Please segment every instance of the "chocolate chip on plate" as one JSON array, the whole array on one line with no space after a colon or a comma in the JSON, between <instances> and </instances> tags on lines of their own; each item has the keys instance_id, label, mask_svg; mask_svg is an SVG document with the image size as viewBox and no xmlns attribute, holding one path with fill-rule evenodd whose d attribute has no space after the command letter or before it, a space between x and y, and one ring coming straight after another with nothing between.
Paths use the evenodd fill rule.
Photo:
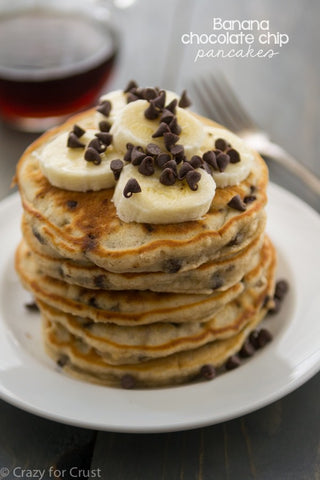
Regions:
<instances>
[{"instance_id":1,"label":"chocolate chip on plate","mask_svg":"<svg viewBox=\"0 0 320 480\"><path fill-rule=\"evenodd\" d=\"M242 346L242 347L239 352L239 355L244 358L247 358L252 356L255 352L255 348L251 342L247 339Z\"/></svg>"},{"instance_id":2,"label":"chocolate chip on plate","mask_svg":"<svg viewBox=\"0 0 320 480\"><path fill-rule=\"evenodd\" d=\"M210 380L216 377L217 373L215 368L213 365L209 364L206 364L201 367L200 372L201 377L206 378L204 379Z\"/></svg>"},{"instance_id":3,"label":"chocolate chip on plate","mask_svg":"<svg viewBox=\"0 0 320 480\"><path fill-rule=\"evenodd\" d=\"M259 331L257 339L259 347L260 348L262 348L273 339L272 335L269 331L269 330L263 328Z\"/></svg>"},{"instance_id":4,"label":"chocolate chip on plate","mask_svg":"<svg viewBox=\"0 0 320 480\"><path fill-rule=\"evenodd\" d=\"M136 383L136 382L133 376L129 374L125 374L121 379L121 384L122 388L127 389L131 389L135 387Z\"/></svg>"},{"instance_id":5,"label":"chocolate chip on plate","mask_svg":"<svg viewBox=\"0 0 320 480\"><path fill-rule=\"evenodd\" d=\"M241 362L239 356L237 355L233 355L229 357L225 365L226 370L232 370L240 366Z\"/></svg>"}]
</instances>

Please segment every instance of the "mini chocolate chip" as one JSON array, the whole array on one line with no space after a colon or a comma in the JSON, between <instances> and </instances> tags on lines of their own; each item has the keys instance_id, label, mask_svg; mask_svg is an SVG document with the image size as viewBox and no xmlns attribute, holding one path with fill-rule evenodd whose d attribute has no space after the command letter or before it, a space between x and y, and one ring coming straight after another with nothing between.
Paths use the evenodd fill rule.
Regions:
<instances>
[{"instance_id":1,"label":"mini chocolate chip","mask_svg":"<svg viewBox=\"0 0 320 480\"><path fill-rule=\"evenodd\" d=\"M163 136L164 138L164 142L166 147L170 152L170 149L173 145L177 143L179 139L179 136L170 132L166 133L165 132Z\"/></svg>"},{"instance_id":2,"label":"mini chocolate chip","mask_svg":"<svg viewBox=\"0 0 320 480\"><path fill-rule=\"evenodd\" d=\"M256 200L256 196L254 195L249 195L245 197L244 198L243 200L245 204L249 204L255 201Z\"/></svg>"},{"instance_id":3,"label":"mini chocolate chip","mask_svg":"<svg viewBox=\"0 0 320 480\"><path fill-rule=\"evenodd\" d=\"M173 118L174 118L174 114L170 111L166 109L164 109L160 118L160 121L169 125Z\"/></svg>"},{"instance_id":4,"label":"mini chocolate chip","mask_svg":"<svg viewBox=\"0 0 320 480\"><path fill-rule=\"evenodd\" d=\"M162 90L158 96L153 100L154 106L160 109L163 109L165 104L166 96L166 95L165 91Z\"/></svg>"},{"instance_id":5,"label":"mini chocolate chip","mask_svg":"<svg viewBox=\"0 0 320 480\"><path fill-rule=\"evenodd\" d=\"M95 148L88 147L85 152L84 157L86 161L94 163L95 165L99 165L101 162L101 158L97 150L93 149Z\"/></svg>"},{"instance_id":6,"label":"mini chocolate chip","mask_svg":"<svg viewBox=\"0 0 320 480\"><path fill-rule=\"evenodd\" d=\"M154 120L154 119L158 118L159 113L158 112L153 102L154 101L150 101L148 108L144 111L144 115L146 119L150 120Z\"/></svg>"},{"instance_id":7,"label":"mini chocolate chip","mask_svg":"<svg viewBox=\"0 0 320 480\"><path fill-rule=\"evenodd\" d=\"M157 93L155 89L153 88L147 87L149 88L144 88L142 91L142 95L145 100L149 101L155 99L157 97Z\"/></svg>"},{"instance_id":8,"label":"mini chocolate chip","mask_svg":"<svg viewBox=\"0 0 320 480\"><path fill-rule=\"evenodd\" d=\"M63 368L67 363L69 359L67 355L61 355L57 361L58 362L56 362L59 367Z\"/></svg>"},{"instance_id":9,"label":"mini chocolate chip","mask_svg":"<svg viewBox=\"0 0 320 480\"><path fill-rule=\"evenodd\" d=\"M93 138L88 145L88 149L89 148L96 150L98 153L102 153L106 150L106 146L102 145L98 138Z\"/></svg>"},{"instance_id":10,"label":"mini chocolate chip","mask_svg":"<svg viewBox=\"0 0 320 480\"><path fill-rule=\"evenodd\" d=\"M35 312L40 310L39 309L39 308L36 302L34 301L32 302L27 303L24 305L27 310Z\"/></svg>"},{"instance_id":11,"label":"mini chocolate chip","mask_svg":"<svg viewBox=\"0 0 320 480\"><path fill-rule=\"evenodd\" d=\"M149 143L146 148L146 152L148 155L155 156L159 155L161 152L161 150L159 146L153 143Z\"/></svg>"},{"instance_id":12,"label":"mini chocolate chip","mask_svg":"<svg viewBox=\"0 0 320 480\"><path fill-rule=\"evenodd\" d=\"M112 105L110 101L108 100L103 100L98 106L96 109L100 114L101 112L104 116L108 117L110 114L111 108L112 110Z\"/></svg>"},{"instance_id":13,"label":"mini chocolate chip","mask_svg":"<svg viewBox=\"0 0 320 480\"><path fill-rule=\"evenodd\" d=\"M288 291L289 287L289 285L287 281L285 280L280 280L276 282L275 293L274 295L277 299L282 300Z\"/></svg>"},{"instance_id":14,"label":"mini chocolate chip","mask_svg":"<svg viewBox=\"0 0 320 480\"><path fill-rule=\"evenodd\" d=\"M99 130L102 132L109 132L109 131L111 127L111 123L107 122L109 121L100 121L98 125L99 126Z\"/></svg>"},{"instance_id":15,"label":"mini chocolate chip","mask_svg":"<svg viewBox=\"0 0 320 480\"><path fill-rule=\"evenodd\" d=\"M125 374L121 379L121 384L122 388L127 389L131 389L135 387L136 383L136 382L133 376L129 374Z\"/></svg>"},{"instance_id":16,"label":"mini chocolate chip","mask_svg":"<svg viewBox=\"0 0 320 480\"><path fill-rule=\"evenodd\" d=\"M193 155L190 160L190 164L191 164L193 168L200 168L202 164L202 160L200 156L198 155Z\"/></svg>"},{"instance_id":17,"label":"mini chocolate chip","mask_svg":"<svg viewBox=\"0 0 320 480\"><path fill-rule=\"evenodd\" d=\"M115 180L118 180L120 176L120 174L123 168L124 164L122 160L118 159L111 160L110 167L114 175Z\"/></svg>"},{"instance_id":18,"label":"mini chocolate chip","mask_svg":"<svg viewBox=\"0 0 320 480\"><path fill-rule=\"evenodd\" d=\"M75 124L73 127L73 133L79 138L85 134L85 130L81 127L79 125Z\"/></svg>"},{"instance_id":19,"label":"mini chocolate chip","mask_svg":"<svg viewBox=\"0 0 320 480\"><path fill-rule=\"evenodd\" d=\"M257 187L253 185L252 185L250 187L250 192L252 195L255 191L256 193Z\"/></svg>"},{"instance_id":20,"label":"mini chocolate chip","mask_svg":"<svg viewBox=\"0 0 320 480\"><path fill-rule=\"evenodd\" d=\"M249 337L249 341L255 349L257 349L259 348L258 339L259 332L258 330L254 330L250 333Z\"/></svg>"},{"instance_id":21,"label":"mini chocolate chip","mask_svg":"<svg viewBox=\"0 0 320 480\"><path fill-rule=\"evenodd\" d=\"M200 181L201 177L201 173L195 170L194 170L187 172L186 177L185 176L188 185L192 191L196 191L198 188L198 182Z\"/></svg>"},{"instance_id":22,"label":"mini chocolate chip","mask_svg":"<svg viewBox=\"0 0 320 480\"><path fill-rule=\"evenodd\" d=\"M268 313L274 315L272 314L277 314L280 310L282 302L279 298L275 297L273 299L273 305L268 311Z\"/></svg>"},{"instance_id":23,"label":"mini chocolate chip","mask_svg":"<svg viewBox=\"0 0 320 480\"><path fill-rule=\"evenodd\" d=\"M257 340L259 348L262 348L273 339L272 335L269 331L269 330L263 328L263 329L260 330L258 334Z\"/></svg>"},{"instance_id":24,"label":"mini chocolate chip","mask_svg":"<svg viewBox=\"0 0 320 480\"><path fill-rule=\"evenodd\" d=\"M89 300L88 304L93 307L95 308L99 308L97 302L96 298L95 297L91 297Z\"/></svg>"},{"instance_id":25,"label":"mini chocolate chip","mask_svg":"<svg viewBox=\"0 0 320 480\"><path fill-rule=\"evenodd\" d=\"M189 171L193 170L193 169L192 165L188 162L184 162L180 168L178 175L178 177L181 181L184 178Z\"/></svg>"},{"instance_id":26,"label":"mini chocolate chip","mask_svg":"<svg viewBox=\"0 0 320 480\"><path fill-rule=\"evenodd\" d=\"M131 152L131 160L132 164L136 166L140 164L143 159L146 155L142 150L142 148L138 146L134 146Z\"/></svg>"},{"instance_id":27,"label":"mini chocolate chip","mask_svg":"<svg viewBox=\"0 0 320 480\"><path fill-rule=\"evenodd\" d=\"M180 134L182 130L180 126L178 124L177 118L175 115L170 122L169 124L169 128L171 132L177 135L179 135Z\"/></svg>"},{"instance_id":28,"label":"mini chocolate chip","mask_svg":"<svg viewBox=\"0 0 320 480\"><path fill-rule=\"evenodd\" d=\"M132 144L128 143L126 146L127 150L123 158L123 160L127 162L131 162L131 155L133 148L134 148Z\"/></svg>"},{"instance_id":29,"label":"mini chocolate chip","mask_svg":"<svg viewBox=\"0 0 320 480\"><path fill-rule=\"evenodd\" d=\"M238 245L243 241L244 235L243 233L239 232L235 235L235 237L231 239L229 243L226 245L231 247L237 245Z\"/></svg>"},{"instance_id":30,"label":"mini chocolate chip","mask_svg":"<svg viewBox=\"0 0 320 480\"><path fill-rule=\"evenodd\" d=\"M138 168L139 173L143 174L141 175L149 176L153 175L154 171L154 167L153 158L150 156L145 156L145 157L141 162Z\"/></svg>"},{"instance_id":31,"label":"mini chocolate chip","mask_svg":"<svg viewBox=\"0 0 320 480\"><path fill-rule=\"evenodd\" d=\"M169 126L165 122L161 122L157 130L153 133L152 138L155 138L163 136L164 133L166 133L170 132Z\"/></svg>"},{"instance_id":32,"label":"mini chocolate chip","mask_svg":"<svg viewBox=\"0 0 320 480\"><path fill-rule=\"evenodd\" d=\"M240 349L239 354L242 358L246 358L250 357L255 353L255 349L251 342L247 339L242 346L241 351Z\"/></svg>"},{"instance_id":33,"label":"mini chocolate chip","mask_svg":"<svg viewBox=\"0 0 320 480\"><path fill-rule=\"evenodd\" d=\"M169 104L165 106L165 109L168 110L174 114L175 114L176 107L178 102L177 99L173 99Z\"/></svg>"},{"instance_id":34,"label":"mini chocolate chip","mask_svg":"<svg viewBox=\"0 0 320 480\"><path fill-rule=\"evenodd\" d=\"M73 209L75 209L77 207L78 203L77 201L73 200L68 200L67 203L68 208Z\"/></svg>"},{"instance_id":35,"label":"mini chocolate chip","mask_svg":"<svg viewBox=\"0 0 320 480\"><path fill-rule=\"evenodd\" d=\"M70 132L68 136L67 143L67 147L70 148L84 148L85 146L79 139L77 135L73 132Z\"/></svg>"},{"instance_id":36,"label":"mini chocolate chip","mask_svg":"<svg viewBox=\"0 0 320 480\"><path fill-rule=\"evenodd\" d=\"M131 92L129 91L134 88L138 88L138 87L137 83L133 80L130 80L127 85L123 91L125 93Z\"/></svg>"},{"instance_id":37,"label":"mini chocolate chip","mask_svg":"<svg viewBox=\"0 0 320 480\"><path fill-rule=\"evenodd\" d=\"M129 198L133 195L132 194L141 192L141 188L138 182L135 178L130 178L127 183L125 187L124 186L123 194L125 198Z\"/></svg>"},{"instance_id":38,"label":"mini chocolate chip","mask_svg":"<svg viewBox=\"0 0 320 480\"><path fill-rule=\"evenodd\" d=\"M167 163L165 163L163 167L164 169L167 168L171 169L175 174L177 177L177 164L175 160L174 159L170 159Z\"/></svg>"},{"instance_id":39,"label":"mini chocolate chip","mask_svg":"<svg viewBox=\"0 0 320 480\"><path fill-rule=\"evenodd\" d=\"M223 139L222 138L218 138L215 142L215 148L216 148L222 151L226 150L227 146L227 142Z\"/></svg>"},{"instance_id":40,"label":"mini chocolate chip","mask_svg":"<svg viewBox=\"0 0 320 480\"><path fill-rule=\"evenodd\" d=\"M96 275L98 276L94 276L93 279L94 285L98 288L102 289L105 285L105 276L103 275Z\"/></svg>"},{"instance_id":41,"label":"mini chocolate chip","mask_svg":"<svg viewBox=\"0 0 320 480\"><path fill-rule=\"evenodd\" d=\"M176 176L174 172L171 168L165 168L162 172L159 179L160 183L161 183L164 185L169 186L173 185L176 181Z\"/></svg>"},{"instance_id":42,"label":"mini chocolate chip","mask_svg":"<svg viewBox=\"0 0 320 480\"><path fill-rule=\"evenodd\" d=\"M107 132L98 132L100 133L96 133L95 135L105 146L109 146L112 142L113 138L113 135Z\"/></svg>"},{"instance_id":43,"label":"mini chocolate chip","mask_svg":"<svg viewBox=\"0 0 320 480\"><path fill-rule=\"evenodd\" d=\"M224 283L224 281L220 273L221 272L215 272L212 276L210 284L210 287L214 290L218 289L222 287Z\"/></svg>"},{"instance_id":44,"label":"mini chocolate chip","mask_svg":"<svg viewBox=\"0 0 320 480\"><path fill-rule=\"evenodd\" d=\"M246 205L242 200L239 194L237 194L228 202L228 206L234 209L241 211L245 211L246 209Z\"/></svg>"},{"instance_id":45,"label":"mini chocolate chip","mask_svg":"<svg viewBox=\"0 0 320 480\"><path fill-rule=\"evenodd\" d=\"M224 153L221 153L216 156L216 159L218 167L218 168L220 172L224 172L226 168L230 162L230 156Z\"/></svg>"},{"instance_id":46,"label":"mini chocolate chip","mask_svg":"<svg viewBox=\"0 0 320 480\"><path fill-rule=\"evenodd\" d=\"M182 265L180 260L175 258L168 258L163 265L163 270L168 273L176 273L180 270Z\"/></svg>"},{"instance_id":47,"label":"mini chocolate chip","mask_svg":"<svg viewBox=\"0 0 320 480\"><path fill-rule=\"evenodd\" d=\"M208 174L212 175L212 172L210 167L207 162L203 162L200 168L204 169Z\"/></svg>"},{"instance_id":48,"label":"mini chocolate chip","mask_svg":"<svg viewBox=\"0 0 320 480\"><path fill-rule=\"evenodd\" d=\"M225 152L229 155L230 159L230 163L236 163L240 162L240 155L238 151L232 148L230 148Z\"/></svg>"},{"instance_id":49,"label":"mini chocolate chip","mask_svg":"<svg viewBox=\"0 0 320 480\"><path fill-rule=\"evenodd\" d=\"M129 92L127 96L127 103L129 103L139 100L139 97L136 95L130 92Z\"/></svg>"},{"instance_id":50,"label":"mini chocolate chip","mask_svg":"<svg viewBox=\"0 0 320 480\"><path fill-rule=\"evenodd\" d=\"M214 170L219 170L216 158L216 155L213 150L211 150L204 153L202 159L203 157L204 162L205 162L214 168Z\"/></svg>"},{"instance_id":51,"label":"mini chocolate chip","mask_svg":"<svg viewBox=\"0 0 320 480\"><path fill-rule=\"evenodd\" d=\"M216 370L214 366L210 364L206 364L201 367L200 372L201 377L206 378L204 379L210 380L215 378L217 374Z\"/></svg>"},{"instance_id":52,"label":"mini chocolate chip","mask_svg":"<svg viewBox=\"0 0 320 480\"><path fill-rule=\"evenodd\" d=\"M177 144L175 145L173 145L170 149L170 153L174 156L177 163L179 163L183 160L184 156L184 149L183 145Z\"/></svg>"},{"instance_id":53,"label":"mini chocolate chip","mask_svg":"<svg viewBox=\"0 0 320 480\"><path fill-rule=\"evenodd\" d=\"M262 305L262 309L263 308L267 307L271 299L269 294L265 295Z\"/></svg>"},{"instance_id":54,"label":"mini chocolate chip","mask_svg":"<svg viewBox=\"0 0 320 480\"><path fill-rule=\"evenodd\" d=\"M165 153L160 153L156 158L156 165L157 163L158 167L163 168L164 165L169 161L170 161L171 157L169 154Z\"/></svg>"},{"instance_id":55,"label":"mini chocolate chip","mask_svg":"<svg viewBox=\"0 0 320 480\"><path fill-rule=\"evenodd\" d=\"M183 90L179 101L178 106L182 108L186 108L190 106L191 104L191 102L187 94L187 91L185 90Z\"/></svg>"},{"instance_id":56,"label":"mini chocolate chip","mask_svg":"<svg viewBox=\"0 0 320 480\"><path fill-rule=\"evenodd\" d=\"M239 356L237 355L233 355L229 357L225 365L225 368L228 370L232 370L240 366L241 362Z\"/></svg>"}]
</instances>

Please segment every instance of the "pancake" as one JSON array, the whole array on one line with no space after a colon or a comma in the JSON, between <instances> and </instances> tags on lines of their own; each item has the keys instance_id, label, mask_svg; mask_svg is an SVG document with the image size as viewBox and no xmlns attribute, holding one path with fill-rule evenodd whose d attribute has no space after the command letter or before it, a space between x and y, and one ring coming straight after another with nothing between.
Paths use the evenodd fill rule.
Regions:
<instances>
[{"instance_id":1,"label":"pancake","mask_svg":"<svg viewBox=\"0 0 320 480\"><path fill-rule=\"evenodd\" d=\"M94 290L69 284L46 275L39 267L28 247L22 242L16 253L16 269L24 286L39 300L61 311L85 318L95 322L112 323L122 326L144 325L159 322L170 322L179 323L205 321L227 304L240 295L244 289L253 285L262 278L274 255L271 241L267 237L264 245L257 258L254 268L245 274L242 280L226 290L217 290L209 295L162 293L157 293L149 291L116 291Z\"/></svg>"},{"instance_id":2,"label":"pancake","mask_svg":"<svg viewBox=\"0 0 320 480\"><path fill-rule=\"evenodd\" d=\"M54 278L63 280L69 283L93 289L126 290L144 290L148 289L157 292L194 293L210 294L218 288L225 290L239 281L256 264L264 239L264 223L257 233L257 237L246 247L233 255L221 258L201 265L197 269L174 273L155 272L137 273L118 273L109 272L91 263L87 264L77 263L72 260L52 257L44 253L38 240L34 236L25 220L22 225L24 238L31 250L35 260L42 271Z\"/></svg>"},{"instance_id":3,"label":"pancake","mask_svg":"<svg viewBox=\"0 0 320 480\"><path fill-rule=\"evenodd\" d=\"M42 148L59 133L71 130L74 123L88 122L90 116L94 116L93 110L71 119L63 125L43 135L27 149L18 164L16 177L27 221L43 244L48 246L60 256L77 261L89 261L108 271L117 273L130 272L164 272L171 273L193 269L202 264L224 256L233 254L249 245L265 216L263 209L266 203L266 188L268 177L266 165L259 155L255 154L252 170L248 177L238 185L217 190L208 213L199 220L167 225L140 224L135 222L125 223L118 218L112 201L113 189L84 192L73 192L53 187L40 171L38 160ZM246 211L239 211L227 205L231 198L238 194L242 198L251 194L254 189L256 199L248 204ZM208 120L202 119L205 124L218 126ZM77 206L71 208L70 204Z\"/></svg>"}]
</instances>

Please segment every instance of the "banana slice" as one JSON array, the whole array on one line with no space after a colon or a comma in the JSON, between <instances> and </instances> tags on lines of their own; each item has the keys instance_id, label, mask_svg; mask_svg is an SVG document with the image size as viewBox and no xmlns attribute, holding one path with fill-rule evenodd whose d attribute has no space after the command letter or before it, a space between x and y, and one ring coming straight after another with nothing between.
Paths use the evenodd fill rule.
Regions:
<instances>
[{"instance_id":1,"label":"banana slice","mask_svg":"<svg viewBox=\"0 0 320 480\"><path fill-rule=\"evenodd\" d=\"M196 191L192 191L185 182L177 182L173 185L169 186L165 186L159 182L160 171L151 176L145 176L139 173L136 167L131 164L129 164L124 167L120 177L116 185L113 199L119 218L125 222L133 222L159 224L177 223L199 219L206 214L209 209L215 193L215 183L211 175L200 168L201 177ZM133 194L131 197L127 198L123 195L123 191L127 183L130 178L135 178L138 182L141 188L141 192Z\"/></svg>"},{"instance_id":2,"label":"banana slice","mask_svg":"<svg viewBox=\"0 0 320 480\"><path fill-rule=\"evenodd\" d=\"M67 148L68 131L59 135L55 138L43 148L39 155L39 164L42 172L53 186L67 190L84 192L90 190L99 190L113 187L115 183L114 175L110 168L110 162L114 159L119 158L119 154L114 150L112 146L108 147L106 152L101 154L101 164L96 165L84 159L84 148ZM95 137L96 130L87 130L85 134L79 140L86 145Z\"/></svg>"},{"instance_id":3,"label":"banana slice","mask_svg":"<svg viewBox=\"0 0 320 480\"><path fill-rule=\"evenodd\" d=\"M128 142L144 148L151 142L156 144L166 152L163 137L152 138L152 134L156 131L159 125L159 119L151 120L146 119L144 115L145 110L148 108L149 104L146 100L137 100L126 105L120 112L114 122L110 131L113 135L113 141L116 149L124 154L126 150L126 146ZM201 122L191 113L185 109L177 107L176 111L178 123L182 129L178 143L183 145L188 158L197 153L199 149L205 140L205 131Z\"/></svg>"},{"instance_id":4,"label":"banana slice","mask_svg":"<svg viewBox=\"0 0 320 480\"><path fill-rule=\"evenodd\" d=\"M224 172L212 170L212 174L218 188L222 188L239 184L241 182L248 176L252 168L252 164L254 159L254 154L241 138L225 129L205 126L206 138L205 142L201 147L201 152L202 154L209 150L215 149L215 141L220 138L226 140L233 148L239 152L241 161L237 163L229 163Z\"/></svg>"}]
</instances>

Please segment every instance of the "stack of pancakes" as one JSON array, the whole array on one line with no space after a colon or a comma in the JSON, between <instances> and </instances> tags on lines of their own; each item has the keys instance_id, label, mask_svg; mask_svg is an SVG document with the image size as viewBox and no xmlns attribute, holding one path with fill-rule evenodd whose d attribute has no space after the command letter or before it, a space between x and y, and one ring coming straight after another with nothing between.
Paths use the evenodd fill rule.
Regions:
<instances>
[{"instance_id":1,"label":"stack of pancakes","mask_svg":"<svg viewBox=\"0 0 320 480\"><path fill-rule=\"evenodd\" d=\"M92 111L71 120L57 129L46 133L26 151L19 163L17 176L24 212L22 223L23 239L16 252L16 268L25 287L33 294L41 312L46 349L64 370L84 379L108 385L147 387L181 383L199 377L204 365L217 369L241 349L250 333L261 322L267 311L274 291L275 251L269 239L265 236L267 169L262 159L257 154L250 175L238 185L217 189L209 212L200 220L174 224L159 224L125 223L119 219L112 201L113 189L83 192L73 192L53 187L41 172L37 161L42 149L57 133L71 130L74 123L88 126L93 115ZM231 208L228 204L235 195L248 199L246 211Z\"/></svg>"}]
</instances>

